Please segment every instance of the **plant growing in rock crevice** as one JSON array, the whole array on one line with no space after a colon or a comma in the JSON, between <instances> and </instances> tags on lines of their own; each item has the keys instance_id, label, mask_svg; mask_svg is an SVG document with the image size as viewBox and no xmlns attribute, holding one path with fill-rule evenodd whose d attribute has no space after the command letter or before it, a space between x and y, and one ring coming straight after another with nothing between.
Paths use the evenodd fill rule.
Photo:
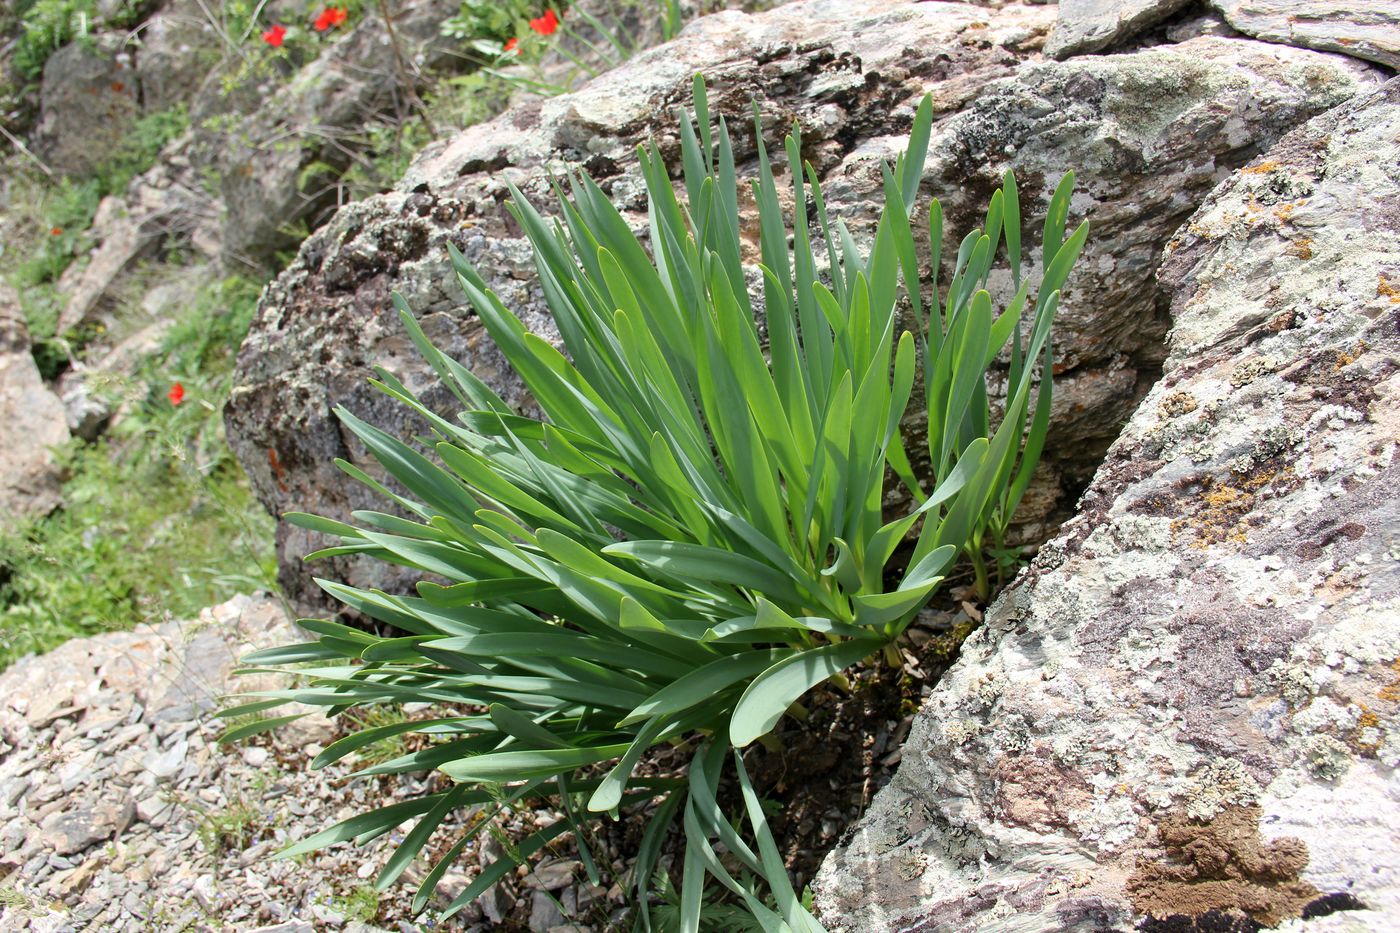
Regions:
<instances>
[{"instance_id":1,"label":"plant growing in rock crevice","mask_svg":"<svg viewBox=\"0 0 1400 933\"><path fill-rule=\"evenodd\" d=\"M639 152L649 195L647 250L596 184L581 174L559 184L559 220L551 223L515 190L512 210L533 247L542 287L569 355L525 329L456 250L452 262L473 307L546 416L521 417L475 376L432 346L398 297L405 328L465 409L453 422L424 407L393 375L380 370L377 386L421 414L434 433L420 440L436 459L345 412L338 414L400 486L397 493L347 462L341 468L397 505L400 513L355 512L356 525L295 513L288 520L339 539L319 555L364 553L434 574L411 598L320 581L335 598L401 633L384 638L329 621L302 622L318 639L250 655L249 665L297 665L305 686L266 692L228 714L267 711L293 701L339 710L424 701L464 710L436 719L358 730L327 747L312 764L320 767L384 738L410 731L434 738L431 747L363 769L368 776L436 768L456 782L446 790L348 819L293 846L287 855L350 839L363 843L417 819L378 877L381 887L395 882L453 810L554 804L563 815L481 873L446 909L455 913L524 859L594 815L655 805L634 869L639 926L650 929L649 890L666 832L679 819L685 834L678 910L683 930L699 927L703 886L717 882L766 929L820 930L792 887L744 765L742 748L765 737L809 689L893 645L963 550L979 560L983 536L1001 537L1044 444L1050 393L1047 365L1035 392L1034 362L1047 360L1058 293L1086 239L1085 225L1063 239L1070 183L1060 184L1049 208L1042 278L1033 300L1022 276L1019 202L1011 175L989 204L985 226L962 240L944 298L936 283L943 223L937 201L929 211L935 278L924 294L911 220L931 130L932 101L919 106L907 152L884 170L885 205L868 252L828 212L796 129L786 142L797 215L787 223L760 135L754 196L759 207L766 356L743 260L734 154L723 117L713 135L703 83L696 79L694 121L682 114L683 201L653 146ZM920 378L928 417L928 485L915 475L899 426ZM686 778L632 777L646 751L665 742L693 752ZM1017 292L999 314L984 286L1004 240ZM984 374L1004 349L1011 358L1002 420L992 425ZM889 522L881 511L888 467L917 495L917 508ZM478 819L426 876L414 903L419 909L486 819ZM716 798L730 762L745 812L729 815ZM295 712L229 731L232 740L295 718ZM917 334L896 326L902 281ZM811 220L826 253L819 263Z\"/></svg>"}]
</instances>

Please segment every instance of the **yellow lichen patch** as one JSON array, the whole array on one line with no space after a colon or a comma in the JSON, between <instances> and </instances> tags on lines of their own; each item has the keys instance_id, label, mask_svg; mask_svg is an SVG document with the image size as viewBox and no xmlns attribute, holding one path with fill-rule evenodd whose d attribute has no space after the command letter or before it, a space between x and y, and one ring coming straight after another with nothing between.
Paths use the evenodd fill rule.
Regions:
<instances>
[{"instance_id":1,"label":"yellow lichen patch","mask_svg":"<svg viewBox=\"0 0 1400 933\"><path fill-rule=\"evenodd\" d=\"M1256 492L1275 481L1293 477L1292 467L1286 467L1281 470L1267 469L1249 476L1234 485L1212 480L1210 487L1200 496L1204 506L1195 514L1174 520L1170 526L1174 543L1186 532L1193 531L1197 538L1188 545L1194 549L1206 549L1213 545L1224 543L1247 544L1250 525L1248 519L1256 505Z\"/></svg>"},{"instance_id":2,"label":"yellow lichen patch","mask_svg":"<svg viewBox=\"0 0 1400 933\"><path fill-rule=\"evenodd\" d=\"M1373 711L1363 704L1360 708L1363 710L1352 733L1350 744L1355 751L1366 757L1374 757L1379 750L1381 744L1380 729L1380 717Z\"/></svg>"},{"instance_id":3,"label":"yellow lichen patch","mask_svg":"<svg viewBox=\"0 0 1400 933\"><path fill-rule=\"evenodd\" d=\"M1400 658L1398 658L1389 665L1390 670L1395 674L1395 678L1393 682L1380 690L1377 695L1380 699L1392 702L1400 702Z\"/></svg>"},{"instance_id":4,"label":"yellow lichen patch","mask_svg":"<svg viewBox=\"0 0 1400 933\"><path fill-rule=\"evenodd\" d=\"M1287 251L1292 255L1303 260L1310 260L1313 256L1313 251L1312 249L1313 239L1308 237L1301 237L1291 242Z\"/></svg>"},{"instance_id":5,"label":"yellow lichen patch","mask_svg":"<svg viewBox=\"0 0 1400 933\"><path fill-rule=\"evenodd\" d=\"M1400 304L1400 289L1390 283L1384 275L1379 275L1379 280L1377 288L1377 296L1389 299L1390 303L1395 304Z\"/></svg>"},{"instance_id":6,"label":"yellow lichen patch","mask_svg":"<svg viewBox=\"0 0 1400 933\"><path fill-rule=\"evenodd\" d=\"M1336 360L1333 369L1336 371L1355 362L1369 348L1369 344L1362 340L1358 340L1350 349L1338 351Z\"/></svg>"},{"instance_id":7,"label":"yellow lichen patch","mask_svg":"<svg viewBox=\"0 0 1400 933\"><path fill-rule=\"evenodd\" d=\"M1289 223L1293 214L1297 208L1306 204L1308 199L1304 198L1296 201L1287 202L1276 207L1273 213L1276 219L1281 223Z\"/></svg>"},{"instance_id":8,"label":"yellow lichen patch","mask_svg":"<svg viewBox=\"0 0 1400 933\"><path fill-rule=\"evenodd\" d=\"M1282 167L1277 160L1266 160L1258 164L1246 167L1241 170L1241 174L1266 174Z\"/></svg>"},{"instance_id":9,"label":"yellow lichen patch","mask_svg":"<svg viewBox=\"0 0 1400 933\"><path fill-rule=\"evenodd\" d=\"M1187 391L1177 391L1165 396L1159 403L1158 408L1159 418L1165 420L1195 411L1198 407L1198 401Z\"/></svg>"}]
</instances>

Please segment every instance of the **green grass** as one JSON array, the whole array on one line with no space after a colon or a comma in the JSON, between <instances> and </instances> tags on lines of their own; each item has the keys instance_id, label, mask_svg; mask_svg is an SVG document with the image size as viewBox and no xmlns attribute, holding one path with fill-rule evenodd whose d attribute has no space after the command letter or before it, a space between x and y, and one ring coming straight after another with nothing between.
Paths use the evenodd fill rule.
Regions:
<instances>
[{"instance_id":1,"label":"green grass","mask_svg":"<svg viewBox=\"0 0 1400 933\"><path fill-rule=\"evenodd\" d=\"M259 283L234 277L207 287L166 335L162 347L132 378L112 377L104 390L128 410L109 435L91 446L75 440L63 454L69 473L62 510L0 538L0 666L30 651L45 651L68 638L173 617L191 617L201 608L237 592L272 585L276 566L271 550L273 522L261 509L224 439L221 410L231 380L233 355L252 318ZM173 406L165 395L175 381L187 392L183 404Z\"/></svg>"}]
</instances>

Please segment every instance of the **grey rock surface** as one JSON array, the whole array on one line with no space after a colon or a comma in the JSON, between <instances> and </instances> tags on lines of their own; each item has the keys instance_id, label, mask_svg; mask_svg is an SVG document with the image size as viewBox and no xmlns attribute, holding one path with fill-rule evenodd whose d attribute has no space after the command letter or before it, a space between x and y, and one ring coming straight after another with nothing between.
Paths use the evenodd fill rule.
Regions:
<instances>
[{"instance_id":1,"label":"grey rock surface","mask_svg":"<svg viewBox=\"0 0 1400 933\"><path fill-rule=\"evenodd\" d=\"M206 85L213 64L217 62L222 50L211 7L196 0L166 0L143 25L140 31L136 68L140 81L143 110L147 113L159 112L189 101Z\"/></svg>"},{"instance_id":2,"label":"grey rock surface","mask_svg":"<svg viewBox=\"0 0 1400 933\"><path fill-rule=\"evenodd\" d=\"M1192 0L1062 0L1058 5L1058 19L1046 42L1045 53L1060 60L1078 54L1100 51L1126 39L1166 19L1189 5Z\"/></svg>"},{"instance_id":3,"label":"grey rock surface","mask_svg":"<svg viewBox=\"0 0 1400 933\"><path fill-rule=\"evenodd\" d=\"M44 383L30 351L30 342L23 314L14 291L0 280L0 529L8 528L24 518L44 515L58 505L61 474L52 449L68 441L69 435L64 405Z\"/></svg>"},{"instance_id":4,"label":"grey rock surface","mask_svg":"<svg viewBox=\"0 0 1400 933\"><path fill-rule=\"evenodd\" d=\"M1114 445L1072 520L997 603L918 715L899 770L845 846L830 854L816 885L820 913L832 930L1040 930L1227 929L1390 930L1400 926L1400 660L1400 450L1400 79L1308 123L1223 183L1169 242L1159 278L1171 296L1173 325L1165 371Z\"/></svg>"},{"instance_id":5,"label":"grey rock surface","mask_svg":"<svg viewBox=\"0 0 1400 933\"><path fill-rule=\"evenodd\" d=\"M375 761L373 748L312 772L307 759L344 733L341 723L294 704L277 711L311 713L275 732L224 747L216 741L229 723L211 718L210 711L239 702L230 695L286 687L284 676L258 674L233 677L237 659L249 651L305 640L273 597L237 596L192 618L72 640L45 655L22 658L0 674L0 863L7 893L0 905L0 933L71 933L75 931L230 930L278 933L343 930L347 933L485 933L498 928L473 904L447 922L432 916L469 883L465 874L452 892L440 891L429 915L415 916L409 905L426 868L411 865L403 882L371 899L372 882L413 822L364 846L337 845L296 859L274 860L272 854L340 819L438 791L440 778L427 772L390 778L351 778L350 773ZM556 862L542 878L564 905L603 899L607 910L620 909L620 899L588 884L576 861ZM501 919L522 930L532 914L531 888L513 876L494 894L505 907ZM514 839L560 814L519 808L500 823ZM454 839L476 815L467 807L446 821L438 841ZM447 713L408 703L404 714L428 717ZM461 863L474 866L487 845L466 849ZM579 923L578 933L602 929Z\"/></svg>"},{"instance_id":6,"label":"grey rock surface","mask_svg":"<svg viewBox=\"0 0 1400 933\"><path fill-rule=\"evenodd\" d=\"M436 341L515 404L529 404L457 291L446 260L446 242L459 246L531 329L552 333L525 243L504 210L507 178L547 208L547 174L584 166L635 223L645 220L634 146L652 136L669 156L678 151L674 108L687 100L694 71L706 73L714 108L744 126L753 97L770 140L797 119L833 210L858 232L869 227L880 192L878 162L901 149L918 98L931 91L938 111L924 189L943 199L950 241L980 223L986 196L1008 166L1019 174L1028 231L1038 231L1050 190L1068 167L1080 171L1074 214L1092 217L1096 232L1061 308L1057 365L1056 448L1048 454L1044 482L1022 514L1027 538L1040 536L1063 512L1160 368L1167 301L1152 279L1161 247L1216 181L1290 128L1380 81L1378 70L1352 59L1246 40L1211 38L1125 55L1045 63L1038 53L1055 10L1018 4L995 10L964 4L809 0L765 14L723 13L696 21L678 39L567 95L518 107L423 153L395 191L347 206L304 244L297 260L268 290L239 358L237 384L225 414L231 442L265 506L277 514L292 508L345 518L352 509L382 507L376 495L348 481L331 463L338 456L368 467L366 454L330 414L336 403L401 437L422 429L401 408L365 384L373 365L384 365L433 404L448 404L390 309L390 292L402 291ZM365 586L401 588L407 580L387 565L341 558L307 569L300 557L319 546L318 537L284 525L278 539L282 584L303 612L323 608L311 572ZM741 175L755 172L753 142L742 133L736 143ZM992 285L1005 291L1007 272Z\"/></svg>"},{"instance_id":7,"label":"grey rock surface","mask_svg":"<svg viewBox=\"0 0 1400 933\"><path fill-rule=\"evenodd\" d=\"M140 112L140 89L132 55L117 36L99 36L88 42L71 42L49 57L44 68L40 97L40 114L34 137L36 151L54 171L71 176L82 176L110 158L112 151L123 143Z\"/></svg>"},{"instance_id":8,"label":"grey rock surface","mask_svg":"<svg viewBox=\"0 0 1400 933\"><path fill-rule=\"evenodd\" d=\"M1393 69L1400 68L1400 0L1210 0L1212 6L1222 13L1231 26L1243 33L1269 41L1343 53L1383 64Z\"/></svg>"}]
</instances>

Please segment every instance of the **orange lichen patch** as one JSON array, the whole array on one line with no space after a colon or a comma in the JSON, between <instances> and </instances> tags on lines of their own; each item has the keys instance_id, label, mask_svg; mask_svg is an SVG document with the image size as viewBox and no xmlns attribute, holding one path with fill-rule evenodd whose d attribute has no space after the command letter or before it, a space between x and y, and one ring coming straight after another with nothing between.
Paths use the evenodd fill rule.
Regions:
<instances>
[{"instance_id":1,"label":"orange lichen patch","mask_svg":"<svg viewBox=\"0 0 1400 933\"><path fill-rule=\"evenodd\" d=\"M1388 298L1392 304L1400 304L1400 289L1390 283L1384 275L1379 275L1379 280L1377 288L1377 296L1380 297Z\"/></svg>"},{"instance_id":2,"label":"orange lichen patch","mask_svg":"<svg viewBox=\"0 0 1400 933\"><path fill-rule=\"evenodd\" d=\"M1288 919L1301 916L1304 907L1319 896L1319 890L1299 877L1309 860L1306 844L1292 837L1266 842L1258 832L1262 810L1252 805L1226 809L1205 823L1176 813L1157 822L1158 834L1165 852L1160 860L1139 859L1136 871L1126 882L1126 889L1136 911L1160 919L1176 916L1194 918L1214 911L1246 917L1265 927L1273 927Z\"/></svg>"},{"instance_id":3,"label":"orange lichen patch","mask_svg":"<svg viewBox=\"0 0 1400 933\"><path fill-rule=\"evenodd\" d=\"M1360 708L1363 710L1352 733L1350 744L1355 751L1366 757L1375 757L1381 745L1379 738L1380 717L1363 704Z\"/></svg>"},{"instance_id":4,"label":"orange lichen patch","mask_svg":"<svg viewBox=\"0 0 1400 933\"><path fill-rule=\"evenodd\" d=\"M1390 670L1395 674L1395 679L1392 683L1381 689L1377 694L1380 699L1392 702L1400 702L1400 658L1398 658L1389 665Z\"/></svg>"},{"instance_id":5,"label":"orange lichen patch","mask_svg":"<svg viewBox=\"0 0 1400 933\"><path fill-rule=\"evenodd\" d=\"M1275 160L1266 160L1256 165L1248 166L1240 170L1242 174L1266 174L1280 168L1282 164Z\"/></svg>"},{"instance_id":6,"label":"orange lichen patch","mask_svg":"<svg viewBox=\"0 0 1400 933\"><path fill-rule=\"evenodd\" d=\"M1202 508L1194 514L1174 520L1170 527L1175 543L1185 532L1194 531L1197 538L1188 545L1194 549L1205 549L1213 545L1224 543L1247 544L1250 525L1248 520L1255 508L1258 491L1276 481L1284 481L1296 478L1292 468L1286 467L1280 470L1269 469L1258 472L1233 485L1212 480L1209 487L1201 496Z\"/></svg>"},{"instance_id":7,"label":"orange lichen patch","mask_svg":"<svg viewBox=\"0 0 1400 933\"><path fill-rule=\"evenodd\" d=\"M1276 219L1282 223L1289 223L1293 214L1297 208L1306 204L1308 199L1304 198L1296 201L1287 202L1276 207L1273 213Z\"/></svg>"},{"instance_id":8,"label":"orange lichen patch","mask_svg":"<svg viewBox=\"0 0 1400 933\"><path fill-rule=\"evenodd\" d=\"M1313 257L1312 243L1314 242L1312 238L1302 237L1291 242L1287 250L1292 255L1305 261Z\"/></svg>"},{"instance_id":9,"label":"orange lichen patch","mask_svg":"<svg viewBox=\"0 0 1400 933\"><path fill-rule=\"evenodd\" d=\"M1337 371L1350 364L1354 363L1370 346L1363 340L1358 340L1350 349L1346 350L1338 351L1336 360L1334 364L1333 370Z\"/></svg>"}]
</instances>

